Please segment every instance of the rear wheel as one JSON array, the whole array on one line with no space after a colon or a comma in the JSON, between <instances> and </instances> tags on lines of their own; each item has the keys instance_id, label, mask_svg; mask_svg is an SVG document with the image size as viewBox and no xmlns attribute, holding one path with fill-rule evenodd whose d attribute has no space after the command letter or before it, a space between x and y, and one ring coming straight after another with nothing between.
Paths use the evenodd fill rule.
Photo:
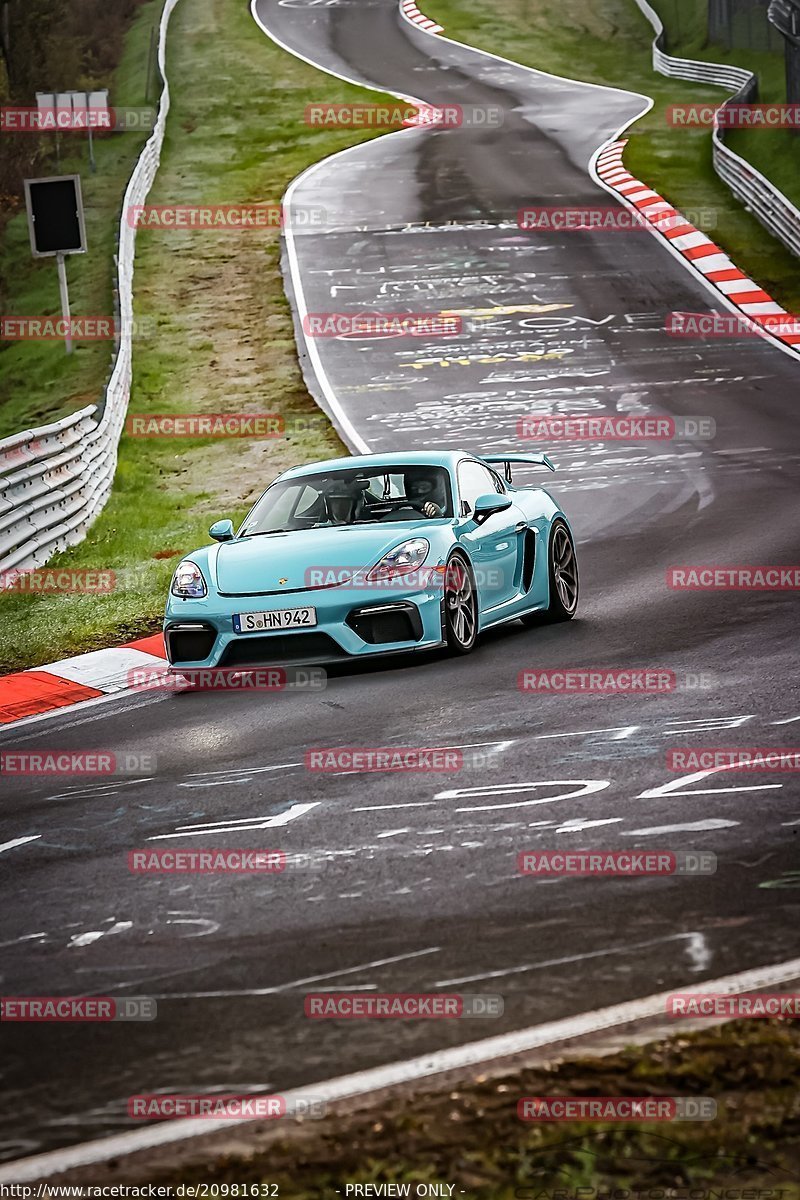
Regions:
<instances>
[{"instance_id":1,"label":"rear wheel","mask_svg":"<svg viewBox=\"0 0 800 1200\"><path fill-rule=\"evenodd\" d=\"M579 583L577 561L573 539L569 529L564 521L557 519L551 529L548 550L549 604L547 609L528 614L522 618L524 624L528 626L564 621L573 618L577 608L579 592Z\"/></svg>"},{"instance_id":2,"label":"rear wheel","mask_svg":"<svg viewBox=\"0 0 800 1200\"><path fill-rule=\"evenodd\" d=\"M467 654L473 649L477 639L478 623L478 609L477 596L471 570L465 559L459 554L452 556L446 567L444 586L444 612L445 634L448 650L453 655Z\"/></svg>"}]
</instances>

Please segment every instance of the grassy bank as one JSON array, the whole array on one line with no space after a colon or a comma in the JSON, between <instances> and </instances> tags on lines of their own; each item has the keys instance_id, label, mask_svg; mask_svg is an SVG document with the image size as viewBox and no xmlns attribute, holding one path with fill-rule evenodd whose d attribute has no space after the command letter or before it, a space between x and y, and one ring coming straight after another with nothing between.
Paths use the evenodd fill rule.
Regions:
<instances>
[{"instance_id":1,"label":"grassy bank","mask_svg":"<svg viewBox=\"0 0 800 1200\"><path fill-rule=\"evenodd\" d=\"M751 1020L672 1038L605 1057L573 1060L545 1069L528 1069L438 1092L385 1101L374 1111L307 1122L296 1135L267 1143L251 1157L221 1156L206 1167L145 1176L150 1183L275 1183L277 1195L295 1200L322 1200L345 1195L347 1184L443 1183L454 1186L453 1197L465 1195L483 1200L577 1200L592 1200L626 1200L624 1189L641 1190L645 1200L690 1196L698 1200L795 1200L800 1194L800 1110L796 1081L800 1063L800 1023ZM516 1116L517 1099L523 1096L632 1097L657 1096L712 1097L717 1105L716 1119L635 1125L522 1122Z\"/></svg>"},{"instance_id":2,"label":"grassy bank","mask_svg":"<svg viewBox=\"0 0 800 1200\"><path fill-rule=\"evenodd\" d=\"M123 438L113 496L84 543L47 564L116 572L117 590L105 596L0 594L0 662L4 671L41 664L66 655L118 642L159 629L166 589L178 555L208 541L207 527L217 516L239 517L266 483L287 466L344 452L340 442L309 396L300 375L290 313L279 270L278 231L157 232L151 229L139 233L134 286L136 315L154 323L153 335L136 343L130 414L278 412L286 422L287 436L267 441ZM155 204L278 202L289 181L310 164L374 132L312 128L304 123L304 106L313 101L351 102L371 94L325 76L279 49L259 30L241 0L181 0L170 24L167 70L174 97L160 170L149 200Z\"/></svg>"},{"instance_id":3,"label":"grassy bank","mask_svg":"<svg viewBox=\"0 0 800 1200\"><path fill-rule=\"evenodd\" d=\"M721 89L668 79L653 72L651 62L652 28L631 0L497 0L489 6L482 0L425 0L424 12L444 25L446 35L527 65L566 76L641 92L654 98L654 108L631 128L625 160L629 169L684 211L694 214L696 223L731 255L737 265L756 280L791 312L800 312L800 273L796 260L739 204L713 170L709 129L678 129L667 124L667 105L697 102L719 104L726 94ZM679 0L684 6L679 52L705 55L695 43L700 39L699 0ZM763 99L771 100L776 87L775 56L719 51L720 61L734 61L758 70L762 59L769 60ZM730 145L738 153L749 153L753 142L765 155L771 138L792 138L792 134L738 133ZM800 138L794 138L793 157L785 159L785 174L793 177L788 190L796 195L800 187L800 173L797 168ZM655 0L670 35L676 26L672 0ZM776 159L782 154L776 140L772 153ZM763 171L768 164L762 159L756 163ZM775 182L787 183L784 175Z\"/></svg>"},{"instance_id":4,"label":"grassy bank","mask_svg":"<svg viewBox=\"0 0 800 1200\"><path fill-rule=\"evenodd\" d=\"M759 103L783 103L786 99L784 52L760 52L743 49L728 49L707 41L707 0L657 0L656 6L664 22L668 52L674 55L746 68L759 76ZM727 137L727 145L735 152L748 160L787 195L800 208L800 136L788 130L767 130L733 131ZM751 18L756 21L765 19L757 9Z\"/></svg>"},{"instance_id":5,"label":"grassy bank","mask_svg":"<svg viewBox=\"0 0 800 1200\"><path fill-rule=\"evenodd\" d=\"M86 134L76 132L60 135L61 156L38 174L80 174L85 211L88 253L66 259L72 315L113 315L114 259L121 202L130 174L147 136L146 131L96 135L94 145L97 173L90 172ZM111 366L112 344L108 341L76 343L73 355L67 356L62 342L6 342L0 350L0 438L64 416L99 399ZM61 316L57 271L54 259L32 259L24 204L5 227L0 252L3 312L10 315ZM158 25L164 0L150 0L140 8L126 36L124 52L117 71L108 82L111 106L141 108L145 106L152 32ZM151 99L159 93L157 73L150 83ZM53 133L41 136L53 147Z\"/></svg>"}]
</instances>

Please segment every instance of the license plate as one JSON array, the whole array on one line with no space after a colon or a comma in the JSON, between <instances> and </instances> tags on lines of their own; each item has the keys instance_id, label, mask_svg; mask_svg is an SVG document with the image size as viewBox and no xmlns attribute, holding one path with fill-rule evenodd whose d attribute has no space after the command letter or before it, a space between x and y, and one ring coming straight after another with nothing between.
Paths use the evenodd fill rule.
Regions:
<instances>
[{"instance_id":1,"label":"license plate","mask_svg":"<svg viewBox=\"0 0 800 1200\"><path fill-rule=\"evenodd\" d=\"M316 626L317 622L316 608L312 607L257 612L251 612L233 615L233 624L234 630L237 634L278 630L306 628Z\"/></svg>"}]
</instances>

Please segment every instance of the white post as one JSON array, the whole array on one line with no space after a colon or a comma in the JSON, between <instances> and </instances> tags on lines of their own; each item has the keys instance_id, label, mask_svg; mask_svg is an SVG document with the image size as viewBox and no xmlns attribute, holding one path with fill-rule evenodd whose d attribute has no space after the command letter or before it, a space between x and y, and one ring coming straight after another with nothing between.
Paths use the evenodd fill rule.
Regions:
<instances>
[{"instance_id":1,"label":"white post","mask_svg":"<svg viewBox=\"0 0 800 1200\"><path fill-rule=\"evenodd\" d=\"M57 261L62 313L65 323L65 337L66 353L71 354L73 350L71 332L71 323L67 278L64 253L56 254Z\"/></svg>"}]
</instances>

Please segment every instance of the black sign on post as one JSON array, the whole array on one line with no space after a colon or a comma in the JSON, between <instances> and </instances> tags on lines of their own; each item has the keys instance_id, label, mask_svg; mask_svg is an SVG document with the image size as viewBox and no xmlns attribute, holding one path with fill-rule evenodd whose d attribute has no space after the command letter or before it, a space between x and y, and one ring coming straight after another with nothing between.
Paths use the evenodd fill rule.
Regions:
<instances>
[{"instance_id":1,"label":"black sign on post","mask_svg":"<svg viewBox=\"0 0 800 1200\"><path fill-rule=\"evenodd\" d=\"M66 254L85 253L87 249L80 179L77 174L24 181L31 248L34 257L56 256L57 261L62 313L65 323L65 341L67 354L72 352L71 325L65 259Z\"/></svg>"},{"instance_id":2,"label":"black sign on post","mask_svg":"<svg viewBox=\"0 0 800 1200\"><path fill-rule=\"evenodd\" d=\"M24 181L32 253L36 257L52 256L62 254L85 253L86 246L83 207L79 174L66 176L29 180Z\"/></svg>"}]
</instances>

